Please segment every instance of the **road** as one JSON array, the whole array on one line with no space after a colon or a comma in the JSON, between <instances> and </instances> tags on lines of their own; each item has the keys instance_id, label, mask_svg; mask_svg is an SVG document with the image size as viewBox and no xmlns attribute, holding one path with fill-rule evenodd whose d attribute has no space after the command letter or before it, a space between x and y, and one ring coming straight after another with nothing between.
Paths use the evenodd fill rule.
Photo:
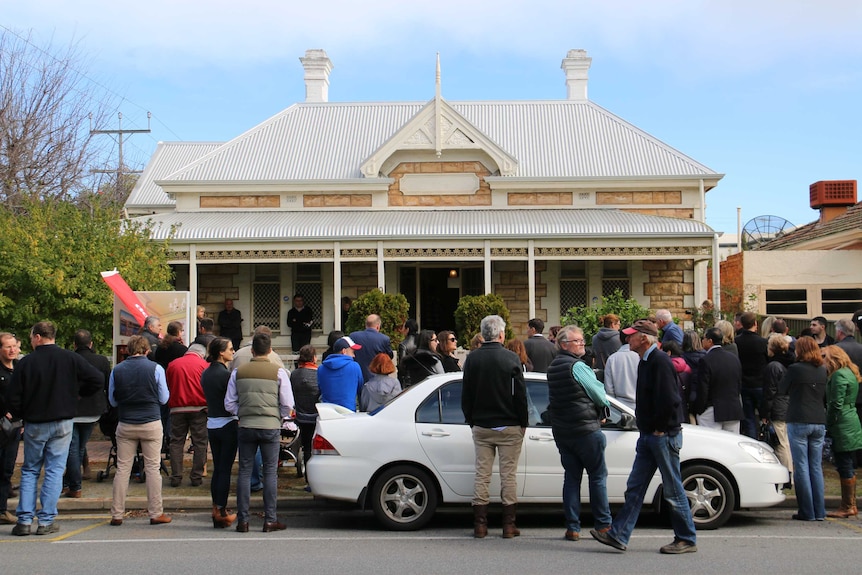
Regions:
<instances>
[{"instance_id":1,"label":"road","mask_svg":"<svg viewBox=\"0 0 862 575\"><path fill-rule=\"evenodd\" d=\"M107 515L60 515L61 532L48 537L11 537L11 526L0 529L0 563L5 574L38 573L72 575L101 573L225 573L229 572L376 575L491 573L509 573L521 575L559 573L704 573L859 573L859 549L862 542L862 521L846 520L806 523L789 520L793 510L781 509L739 513L721 530L699 532L698 553L680 556L660 556L658 548L672 539L672 533L651 514L644 514L625 553L619 553L588 538L576 543L562 540L561 512L548 509L529 510L518 515L522 536L511 541L499 538L499 513L491 516L491 535L482 541L471 538L471 515L461 509L442 511L424 531L403 533L381 531L370 513L311 503L299 509L280 509L280 519L289 525L286 531L262 534L262 518L253 516L249 534L213 529L208 512L173 513L173 524L151 527L145 517L131 517L120 527L109 527Z\"/></svg>"}]
</instances>

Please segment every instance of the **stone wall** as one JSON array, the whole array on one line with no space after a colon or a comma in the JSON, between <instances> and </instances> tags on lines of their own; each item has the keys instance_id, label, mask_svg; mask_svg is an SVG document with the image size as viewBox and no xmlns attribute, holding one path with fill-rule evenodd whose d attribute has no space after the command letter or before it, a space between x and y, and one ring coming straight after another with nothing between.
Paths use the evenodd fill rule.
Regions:
<instances>
[{"instance_id":1,"label":"stone wall","mask_svg":"<svg viewBox=\"0 0 862 575\"><path fill-rule=\"evenodd\" d=\"M477 161L465 162L405 162L398 165L388 175L395 180L389 187L389 205L409 207L479 206L491 206L491 192L490 185L485 181L485 177L491 175L482 163ZM436 174L475 173L479 180L479 189L473 194L440 194L404 195L400 189L400 178L406 174Z\"/></svg>"},{"instance_id":2,"label":"stone wall","mask_svg":"<svg viewBox=\"0 0 862 575\"><path fill-rule=\"evenodd\" d=\"M650 298L649 308L653 312L658 309L668 309L673 316L686 320L691 319L685 304L685 296L694 294L694 283L685 279L685 272L694 270L694 260L643 260L643 269L648 275L648 280L644 285L644 295Z\"/></svg>"},{"instance_id":3,"label":"stone wall","mask_svg":"<svg viewBox=\"0 0 862 575\"><path fill-rule=\"evenodd\" d=\"M240 264L219 264L217 265L203 265L198 267L198 305L204 306L207 316L216 321L219 313L224 309L224 303L226 299L234 300L235 306L239 307L239 288L236 284ZM216 333L218 333L218 325L216 324Z\"/></svg>"},{"instance_id":4,"label":"stone wall","mask_svg":"<svg viewBox=\"0 0 862 575\"><path fill-rule=\"evenodd\" d=\"M377 288L377 266L376 262L360 262L356 263L342 263L342 296L347 296L354 299Z\"/></svg>"},{"instance_id":5,"label":"stone wall","mask_svg":"<svg viewBox=\"0 0 862 575\"><path fill-rule=\"evenodd\" d=\"M497 283L494 284L494 293L502 298L510 312L510 322L512 329L517 337L522 339L527 334L527 323L531 318L529 314L529 307L528 264L524 261L501 261L493 263L493 269L498 278ZM541 307L541 299L547 295L547 286L542 274L547 271L547 263L543 261L535 261L536 276L536 316L547 322L547 309Z\"/></svg>"}]
</instances>

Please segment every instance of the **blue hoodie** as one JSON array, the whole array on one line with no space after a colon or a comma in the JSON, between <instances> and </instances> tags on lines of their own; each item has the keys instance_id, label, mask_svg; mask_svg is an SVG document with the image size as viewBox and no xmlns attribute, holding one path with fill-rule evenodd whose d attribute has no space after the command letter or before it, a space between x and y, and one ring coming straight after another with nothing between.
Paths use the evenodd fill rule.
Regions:
<instances>
[{"instance_id":1,"label":"blue hoodie","mask_svg":"<svg viewBox=\"0 0 862 575\"><path fill-rule=\"evenodd\" d=\"M355 411L357 406L357 397L365 383L361 368L352 356L333 353L326 358L319 367L317 373L318 385L320 392L320 401L324 403L333 403Z\"/></svg>"}]
</instances>

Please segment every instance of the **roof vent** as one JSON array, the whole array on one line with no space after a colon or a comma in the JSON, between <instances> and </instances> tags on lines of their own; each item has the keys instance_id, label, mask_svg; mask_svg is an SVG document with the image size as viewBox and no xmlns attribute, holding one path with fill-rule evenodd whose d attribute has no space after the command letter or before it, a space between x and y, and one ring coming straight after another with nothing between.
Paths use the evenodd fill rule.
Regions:
<instances>
[{"instance_id":1,"label":"roof vent","mask_svg":"<svg viewBox=\"0 0 862 575\"><path fill-rule=\"evenodd\" d=\"M305 57L301 57L300 60L305 70L306 102L328 102L329 75L333 67L332 63L323 49L311 49L306 51Z\"/></svg>"},{"instance_id":2,"label":"roof vent","mask_svg":"<svg viewBox=\"0 0 862 575\"><path fill-rule=\"evenodd\" d=\"M830 181L819 181L810 185L810 208L819 209L821 223L827 222L845 213L848 208L856 204L857 200L857 180L834 180Z\"/></svg>"},{"instance_id":3,"label":"roof vent","mask_svg":"<svg viewBox=\"0 0 862 575\"><path fill-rule=\"evenodd\" d=\"M591 65L591 58L588 57L586 51L581 49L568 50L567 57L563 59L561 67L565 72L566 76L567 94L567 100L584 101L588 100L587 93L588 71Z\"/></svg>"}]
</instances>

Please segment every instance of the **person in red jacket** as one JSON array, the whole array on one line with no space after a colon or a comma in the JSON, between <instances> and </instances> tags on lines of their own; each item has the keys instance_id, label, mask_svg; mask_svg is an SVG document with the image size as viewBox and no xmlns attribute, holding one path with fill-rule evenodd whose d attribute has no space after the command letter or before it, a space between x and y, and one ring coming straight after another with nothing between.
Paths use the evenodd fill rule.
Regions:
<instances>
[{"instance_id":1,"label":"person in red jacket","mask_svg":"<svg viewBox=\"0 0 862 575\"><path fill-rule=\"evenodd\" d=\"M170 394L169 404L171 419L170 448L171 470L170 485L175 488L181 485L183 473L183 453L187 435L191 435L191 439L194 446L194 454L190 480L192 486L201 485L207 454L208 437L207 430L207 403L201 384L201 375L209 365L204 359L205 350L198 344L193 344L183 356L171 362L166 372L168 386Z\"/></svg>"}]
</instances>

